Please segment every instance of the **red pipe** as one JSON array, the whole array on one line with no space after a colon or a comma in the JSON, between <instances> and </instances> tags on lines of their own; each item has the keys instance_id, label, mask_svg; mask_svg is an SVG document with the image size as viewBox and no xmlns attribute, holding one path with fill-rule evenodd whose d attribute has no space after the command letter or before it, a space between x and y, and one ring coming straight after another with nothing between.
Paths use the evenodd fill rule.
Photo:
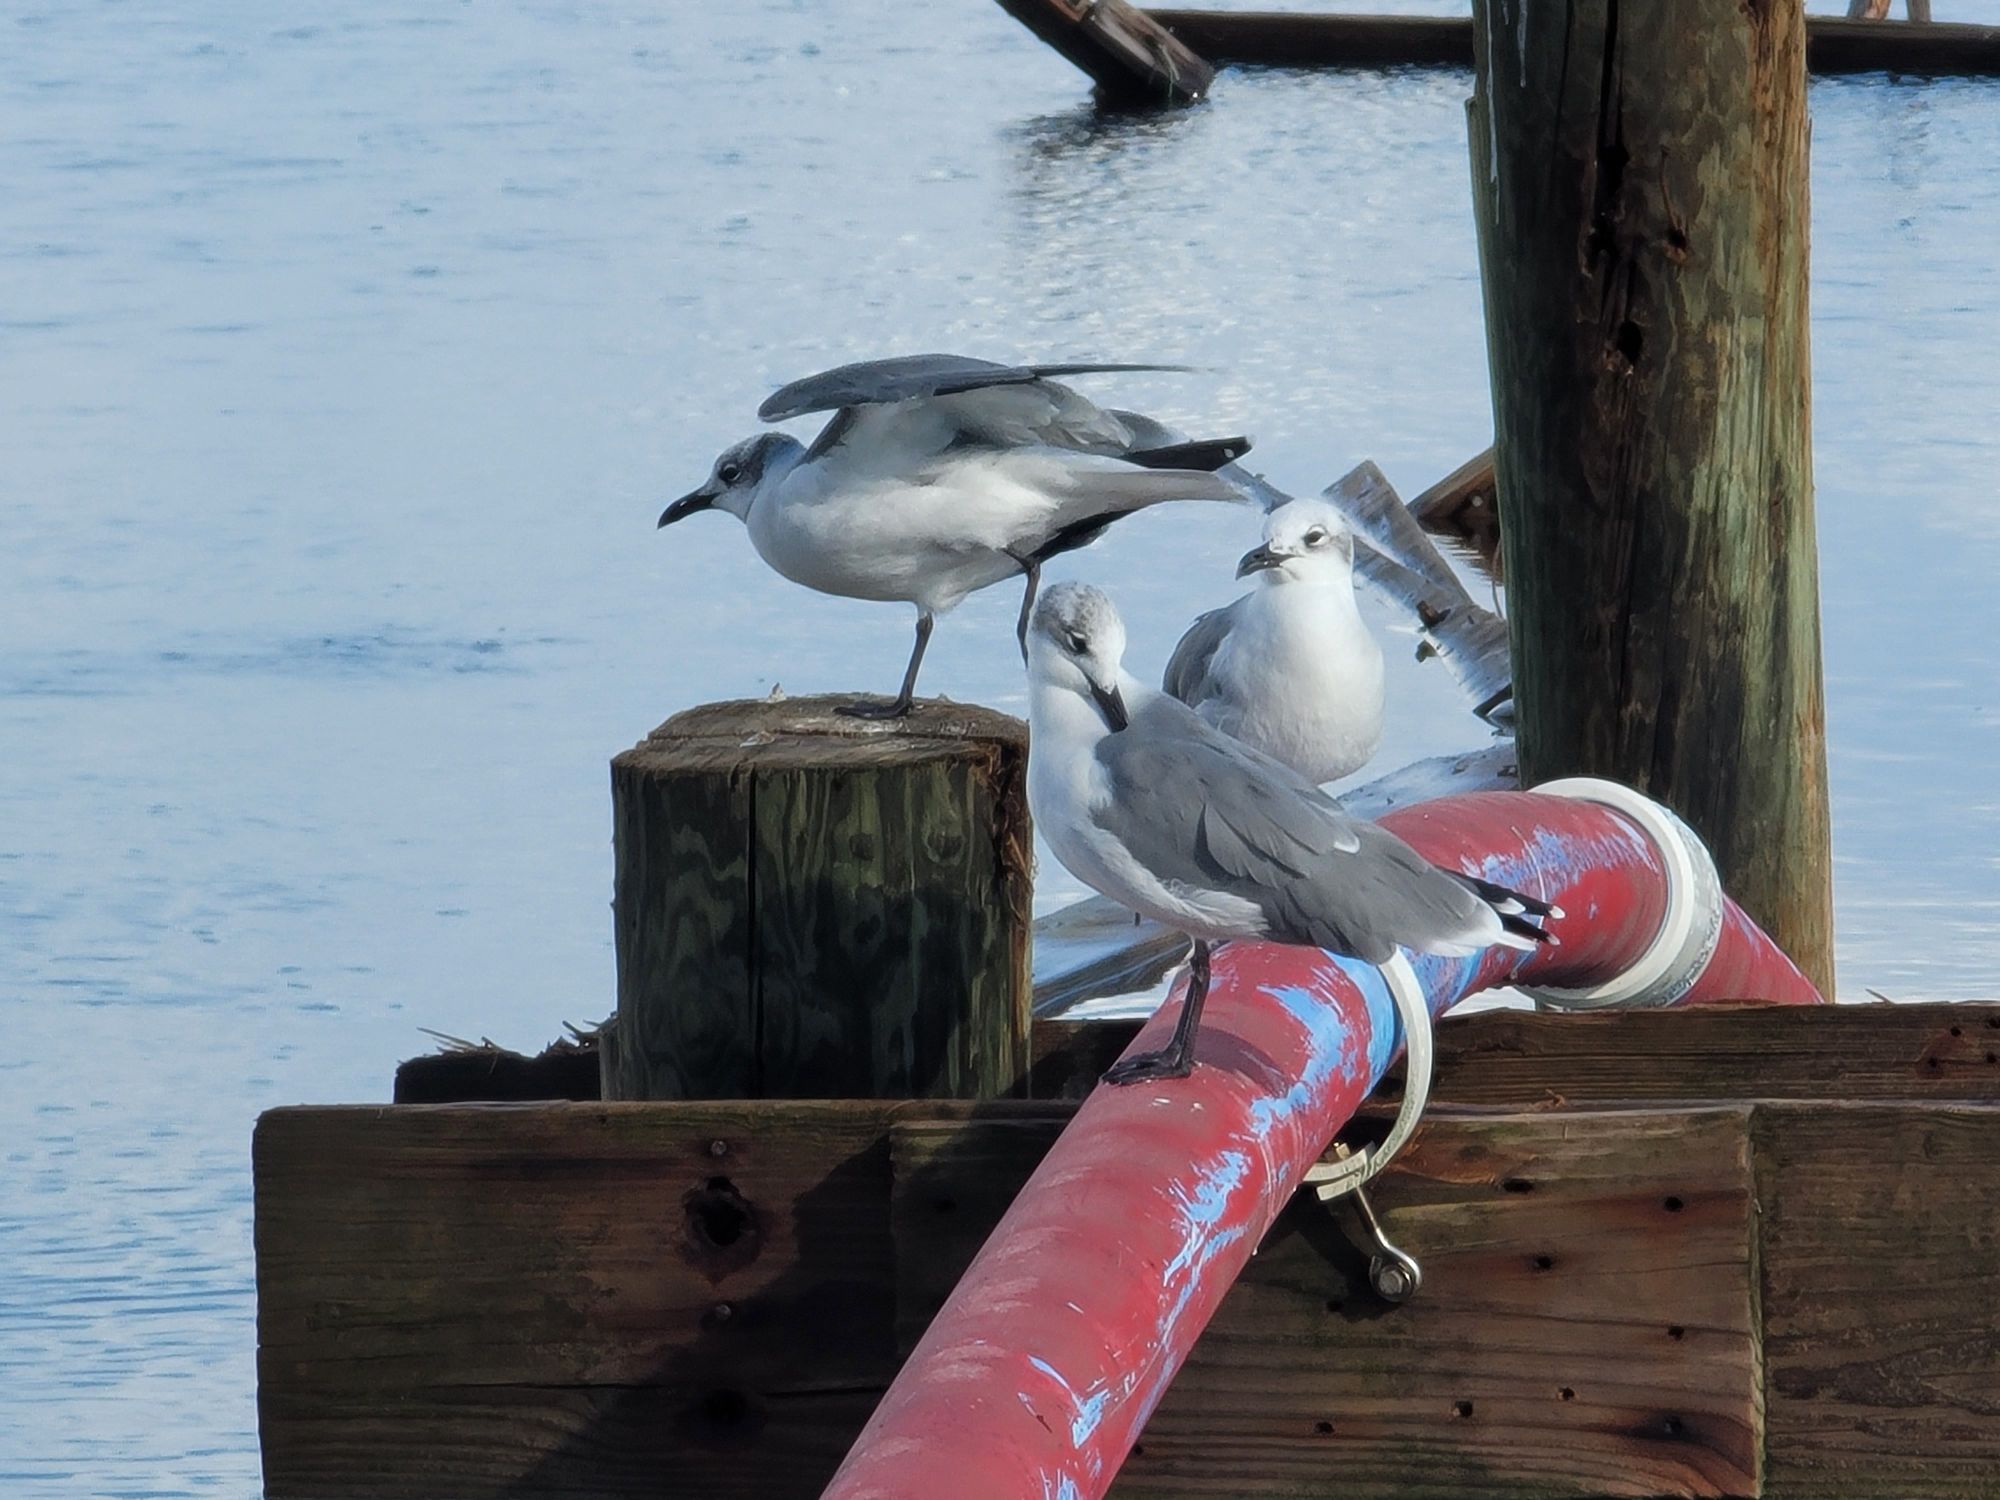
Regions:
<instances>
[{"instance_id":1,"label":"red pipe","mask_svg":"<svg viewBox=\"0 0 2000 1500\"><path fill-rule=\"evenodd\" d=\"M1374 968L1312 949L1237 942L1216 950L1194 1074L1184 1081L1095 1089L1016 1200L910 1357L825 1493L834 1500L1098 1500L1190 1349L1283 1205L1401 1049L1388 986ZM1529 955L1497 948L1472 959L1413 959L1435 1016L1471 992L1512 982L1581 988L1625 974L1648 952L1668 907L1666 864L1649 836L1623 815L1591 803L1529 793L1487 793L1438 800L1380 820L1431 859L1555 902L1566 914L1551 925L1561 944ZM1716 951L1679 1004L1723 998L1815 1003L1814 987L1742 913L1727 903ZM1179 988L1132 1044L1135 1051L1163 1045L1179 1008Z\"/></svg>"}]
</instances>

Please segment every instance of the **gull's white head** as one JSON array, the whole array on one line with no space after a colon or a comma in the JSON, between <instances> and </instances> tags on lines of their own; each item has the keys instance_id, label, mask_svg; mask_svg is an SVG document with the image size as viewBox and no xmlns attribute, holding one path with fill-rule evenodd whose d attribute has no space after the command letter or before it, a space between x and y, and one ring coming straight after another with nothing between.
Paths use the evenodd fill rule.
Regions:
<instances>
[{"instance_id":1,"label":"gull's white head","mask_svg":"<svg viewBox=\"0 0 2000 1500\"><path fill-rule=\"evenodd\" d=\"M1258 572L1263 583L1352 581L1354 534L1338 508L1318 498L1298 498L1271 511L1265 519L1263 544L1243 556L1236 571L1239 578Z\"/></svg>"},{"instance_id":2,"label":"gull's white head","mask_svg":"<svg viewBox=\"0 0 2000 1500\"><path fill-rule=\"evenodd\" d=\"M1120 689L1122 656L1127 641L1122 621L1107 595L1089 585L1063 581L1044 592L1035 610L1028 639L1028 665L1031 684L1069 690L1092 701L1110 731L1122 730L1130 718Z\"/></svg>"},{"instance_id":3,"label":"gull's white head","mask_svg":"<svg viewBox=\"0 0 2000 1500\"><path fill-rule=\"evenodd\" d=\"M722 509L745 520L762 487L780 482L797 464L806 451L797 440L783 433L767 432L743 440L722 451L703 485L672 503L661 515L658 524L661 528L708 508Z\"/></svg>"}]
</instances>

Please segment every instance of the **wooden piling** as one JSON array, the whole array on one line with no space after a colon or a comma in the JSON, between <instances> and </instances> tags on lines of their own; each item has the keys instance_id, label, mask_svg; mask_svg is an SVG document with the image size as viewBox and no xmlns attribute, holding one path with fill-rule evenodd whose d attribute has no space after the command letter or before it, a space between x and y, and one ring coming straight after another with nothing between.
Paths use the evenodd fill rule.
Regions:
<instances>
[{"instance_id":1,"label":"wooden piling","mask_svg":"<svg viewBox=\"0 0 2000 1500\"><path fill-rule=\"evenodd\" d=\"M1630 783L1676 809L1711 845L1726 886L1826 994L1833 994L1828 813L1811 471L1807 293L1808 190L1804 20L1798 0L1755 5L1719 0L1639 7L1589 0L1554 8L1478 0L1471 128L1523 784L1583 773Z\"/></svg>"},{"instance_id":2,"label":"wooden piling","mask_svg":"<svg viewBox=\"0 0 2000 1500\"><path fill-rule=\"evenodd\" d=\"M676 716L612 762L619 1057L614 1098L995 1098L1021 1086L1028 1061L1030 888L1025 725L989 709L925 702L905 721L880 724L836 716L833 698L711 704Z\"/></svg>"}]
</instances>

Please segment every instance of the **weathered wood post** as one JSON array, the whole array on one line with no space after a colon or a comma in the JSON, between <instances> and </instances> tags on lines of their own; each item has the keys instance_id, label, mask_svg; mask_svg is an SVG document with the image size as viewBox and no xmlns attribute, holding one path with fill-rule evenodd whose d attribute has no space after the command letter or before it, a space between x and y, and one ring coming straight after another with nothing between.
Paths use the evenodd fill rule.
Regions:
<instances>
[{"instance_id":1,"label":"weathered wood post","mask_svg":"<svg viewBox=\"0 0 2000 1500\"><path fill-rule=\"evenodd\" d=\"M1469 118L1489 349L1523 784L1584 773L1629 783L1672 806L1709 842L1727 887L1828 995L1833 993L1828 811L1811 461L1807 306L1808 168L1804 18L1799 0L1572 0L1564 5L1475 0L1476 83Z\"/></svg>"},{"instance_id":2,"label":"weathered wood post","mask_svg":"<svg viewBox=\"0 0 2000 1500\"><path fill-rule=\"evenodd\" d=\"M885 725L836 716L834 699L714 703L676 715L612 763L615 860L614 921L618 972L617 1061L609 1095L620 1098L994 1097L1014 1090L1028 1066L1031 835L1026 800L1026 728L1018 721L982 708L923 702L908 720Z\"/></svg>"}]
</instances>

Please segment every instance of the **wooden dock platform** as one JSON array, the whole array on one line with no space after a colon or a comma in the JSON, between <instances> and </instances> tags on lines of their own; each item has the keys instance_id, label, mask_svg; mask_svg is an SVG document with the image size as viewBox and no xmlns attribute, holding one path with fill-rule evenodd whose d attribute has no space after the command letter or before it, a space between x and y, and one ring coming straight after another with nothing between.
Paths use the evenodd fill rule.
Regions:
<instances>
[{"instance_id":1,"label":"wooden dock platform","mask_svg":"<svg viewBox=\"0 0 2000 1500\"><path fill-rule=\"evenodd\" d=\"M1435 1094L1445 1107L1379 1185L1385 1228L1427 1266L1424 1293L1394 1311L1371 1300L1359 1251L1309 1198L1282 1220L1160 1410L1113 1492L1128 1497L1309 1494L1337 1458L1343 1494L1408 1495L1983 1495L2000 1454L1991 1405L2000 1388L2000 1246L1990 1222L2000 1191L2000 1006L1883 1006L1559 1016L1493 1012L1444 1025ZM1068 1102L773 1101L302 1108L269 1113L255 1135L261 1423L271 1497L816 1496L942 1296L1068 1114ZM1072 1095L1130 1028L1059 1020L1036 1027L1037 1082Z\"/></svg>"}]
</instances>

